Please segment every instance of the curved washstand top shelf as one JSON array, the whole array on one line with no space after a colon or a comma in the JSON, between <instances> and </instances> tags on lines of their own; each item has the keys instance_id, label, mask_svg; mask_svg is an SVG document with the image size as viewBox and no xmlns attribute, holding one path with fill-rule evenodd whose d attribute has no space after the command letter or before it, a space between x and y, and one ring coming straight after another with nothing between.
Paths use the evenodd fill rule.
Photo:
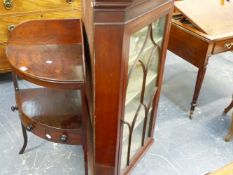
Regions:
<instances>
[{"instance_id":1,"label":"curved washstand top shelf","mask_svg":"<svg viewBox=\"0 0 233 175\"><path fill-rule=\"evenodd\" d=\"M82 30L82 23L80 19L65 19L61 20L37 20L25 22L17 26L14 30L10 32L6 50L7 57L15 73L24 79L41 86L65 89L67 88L72 89L76 89L81 88L80 84L84 83L85 77L84 54L84 50Z\"/></svg>"}]
</instances>

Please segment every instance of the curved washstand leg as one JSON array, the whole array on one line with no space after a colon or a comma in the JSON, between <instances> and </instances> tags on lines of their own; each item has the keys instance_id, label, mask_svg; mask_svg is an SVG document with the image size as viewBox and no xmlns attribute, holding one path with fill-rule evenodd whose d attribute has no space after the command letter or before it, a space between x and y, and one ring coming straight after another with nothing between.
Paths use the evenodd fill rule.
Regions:
<instances>
[{"instance_id":1,"label":"curved washstand leg","mask_svg":"<svg viewBox=\"0 0 233 175\"><path fill-rule=\"evenodd\" d=\"M19 153L19 154L23 154L27 145L28 140L27 136L27 132L25 127L23 125L21 121L22 133L23 131L24 142L22 147ZM19 91L19 87L17 79L17 75L13 72L12 73L12 77L14 86L15 92ZM13 112L17 110L18 110L18 109L17 105L13 106L12 105L11 109Z\"/></svg>"},{"instance_id":2,"label":"curved washstand leg","mask_svg":"<svg viewBox=\"0 0 233 175\"><path fill-rule=\"evenodd\" d=\"M19 154L23 154L27 145L28 140L26 128L24 127L22 123L21 122L22 131L24 139L24 142L22 147L19 153Z\"/></svg>"},{"instance_id":3,"label":"curved washstand leg","mask_svg":"<svg viewBox=\"0 0 233 175\"><path fill-rule=\"evenodd\" d=\"M19 154L23 154L27 145L27 141L28 141L27 137L27 133L26 129L23 125L21 121L21 123L22 131L24 139L24 143L19 153ZM17 109L18 111L18 109L17 105L13 106L12 105L11 109L14 113Z\"/></svg>"},{"instance_id":4,"label":"curved washstand leg","mask_svg":"<svg viewBox=\"0 0 233 175\"><path fill-rule=\"evenodd\" d=\"M231 108L233 108L233 95L232 98L232 102L225 108L223 113L225 114L230 111Z\"/></svg>"}]
</instances>

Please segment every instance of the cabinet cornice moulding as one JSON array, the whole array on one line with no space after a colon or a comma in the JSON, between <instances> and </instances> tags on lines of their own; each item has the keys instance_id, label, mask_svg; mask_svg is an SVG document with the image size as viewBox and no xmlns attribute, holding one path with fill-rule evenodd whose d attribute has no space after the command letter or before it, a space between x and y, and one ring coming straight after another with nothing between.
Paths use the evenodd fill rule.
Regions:
<instances>
[{"instance_id":1,"label":"cabinet cornice moulding","mask_svg":"<svg viewBox=\"0 0 233 175\"><path fill-rule=\"evenodd\" d=\"M104 2L103 3L105 6L94 7L94 20L95 25L124 25L140 17L141 16L151 13L154 9L163 7L166 8L170 8L171 3L173 3L173 0L135 0L130 3L128 3L128 6L106 6L111 4L111 2ZM114 4L116 4L116 2L112 2Z\"/></svg>"},{"instance_id":2,"label":"cabinet cornice moulding","mask_svg":"<svg viewBox=\"0 0 233 175\"><path fill-rule=\"evenodd\" d=\"M94 2L94 7L97 8L106 8L104 7L112 8L110 7L115 8L124 8L130 5L132 3L130 2Z\"/></svg>"}]
</instances>

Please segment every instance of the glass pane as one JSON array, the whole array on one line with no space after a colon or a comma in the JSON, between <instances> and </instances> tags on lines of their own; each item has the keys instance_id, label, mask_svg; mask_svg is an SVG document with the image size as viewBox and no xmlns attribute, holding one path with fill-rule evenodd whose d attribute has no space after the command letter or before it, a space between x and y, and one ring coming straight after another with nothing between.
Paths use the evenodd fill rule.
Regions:
<instances>
[{"instance_id":1,"label":"glass pane","mask_svg":"<svg viewBox=\"0 0 233 175\"><path fill-rule=\"evenodd\" d=\"M147 39L148 30L148 26L147 26L143 28L137 32L133 34L130 38L130 42L129 59L129 65L132 65L136 59L140 51L143 47L144 44Z\"/></svg>"},{"instance_id":2,"label":"glass pane","mask_svg":"<svg viewBox=\"0 0 233 175\"><path fill-rule=\"evenodd\" d=\"M159 60L158 48L154 48L151 55L150 59L148 60L147 69L147 73L146 82L144 98L144 103L148 108L150 105L150 104L154 97L155 93L157 89L156 84L157 80L157 76Z\"/></svg>"},{"instance_id":3,"label":"glass pane","mask_svg":"<svg viewBox=\"0 0 233 175\"><path fill-rule=\"evenodd\" d=\"M130 103L130 101L131 101L139 94L140 94L141 91L143 86L142 87L143 83L143 76L144 74L142 66L139 62L132 70L129 75L129 79L128 81L126 101L125 103L126 105Z\"/></svg>"},{"instance_id":4,"label":"glass pane","mask_svg":"<svg viewBox=\"0 0 233 175\"><path fill-rule=\"evenodd\" d=\"M134 128L132 134L131 146L130 153L130 159L132 159L132 158L137 152L141 147L142 145L142 139L143 127L143 123L145 116L145 109L142 105L141 107L137 117L137 121L139 120L142 122L136 122L134 126Z\"/></svg>"},{"instance_id":5,"label":"glass pane","mask_svg":"<svg viewBox=\"0 0 233 175\"><path fill-rule=\"evenodd\" d=\"M129 123L132 123L137 110L141 104L140 101L140 96L138 95L137 94L136 98L135 98L129 103L125 106L125 120L123 120ZM141 121L142 119L143 121L143 115L142 118L137 117L139 118L137 118L137 122Z\"/></svg>"},{"instance_id":6,"label":"glass pane","mask_svg":"<svg viewBox=\"0 0 233 175\"><path fill-rule=\"evenodd\" d=\"M157 89L156 84L157 84L158 70L161 49L163 41L163 35L166 16L159 19L131 35L130 38L130 44L128 68L128 80L126 94L125 107L123 123L124 123L123 130L122 144L121 163L121 170L128 166L136 154L142 147L144 140L148 139L149 135L149 129L151 125L151 117L153 117L151 114L153 107L152 103ZM147 115L147 123L145 119Z\"/></svg>"},{"instance_id":7,"label":"glass pane","mask_svg":"<svg viewBox=\"0 0 233 175\"><path fill-rule=\"evenodd\" d=\"M160 47L161 45L164 32L166 20L166 16L164 16L162 17L156 21L152 23L153 33L153 37L155 42L158 43L159 43Z\"/></svg>"}]
</instances>

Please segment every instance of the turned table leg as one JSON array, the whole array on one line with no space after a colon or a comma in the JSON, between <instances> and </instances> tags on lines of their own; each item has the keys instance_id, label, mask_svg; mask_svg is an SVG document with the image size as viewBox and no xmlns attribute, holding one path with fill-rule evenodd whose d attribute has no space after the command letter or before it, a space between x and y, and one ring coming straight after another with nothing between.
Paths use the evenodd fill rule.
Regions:
<instances>
[{"instance_id":1,"label":"turned table leg","mask_svg":"<svg viewBox=\"0 0 233 175\"><path fill-rule=\"evenodd\" d=\"M233 108L233 95L232 97L232 101L224 110L225 115L228 111L230 111L231 108Z\"/></svg>"},{"instance_id":2,"label":"turned table leg","mask_svg":"<svg viewBox=\"0 0 233 175\"><path fill-rule=\"evenodd\" d=\"M231 125L227 135L226 135L224 139L226 140L224 141L230 141L233 137L233 112L232 114L231 121ZM224 112L225 114L231 110L232 107L233 109L233 95L232 97L232 101L224 110Z\"/></svg>"},{"instance_id":3,"label":"turned table leg","mask_svg":"<svg viewBox=\"0 0 233 175\"><path fill-rule=\"evenodd\" d=\"M230 141L233 137L233 112L232 114L231 121L231 125L227 135L225 136L224 140L226 141Z\"/></svg>"},{"instance_id":4,"label":"turned table leg","mask_svg":"<svg viewBox=\"0 0 233 175\"><path fill-rule=\"evenodd\" d=\"M192 116L196 106L197 100L199 96L199 95L202 85L205 75L206 71L206 67L202 67L204 68L199 68L196 81L195 88L192 101L191 103L190 114L189 116L191 120L192 118Z\"/></svg>"}]
</instances>

